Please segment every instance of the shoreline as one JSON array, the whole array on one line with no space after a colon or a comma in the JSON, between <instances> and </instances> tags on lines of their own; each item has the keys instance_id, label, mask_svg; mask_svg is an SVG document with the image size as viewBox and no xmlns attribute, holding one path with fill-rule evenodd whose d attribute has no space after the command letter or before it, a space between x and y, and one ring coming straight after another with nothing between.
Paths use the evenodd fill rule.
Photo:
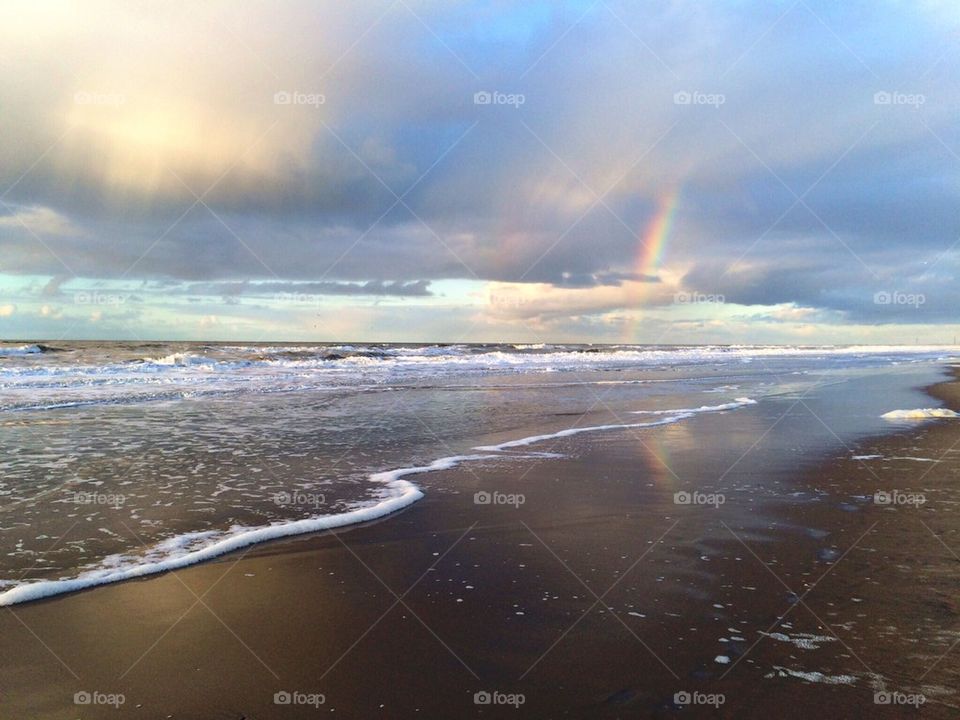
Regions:
<instances>
[{"instance_id":1,"label":"shoreline","mask_svg":"<svg viewBox=\"0 0 960 720\"><path fill-rule=\"evenodd\" d=\"M677 508L668 472L630 438L599 433L586 443L566 437L579 451L556 465L530 462L516 478L501 466L442 470L448 492L428 492L426 498L384 520L260 545L175 572L7 608L2 627L11 651L3 655L0 709L14 717L115 717L115 707L73 705L74 692L123 693L125 709L143 717L316 717L318 707L274 705L277 691L325 697L318 710L345 717L625 717L673 715L676 693L724 694L722 707L684 707L692 717L805 717L819 709L897 718L914 708L875 706L873 692L953 689L960 678L947 656L916 684L917 672L936 660L893 651L909 624L908 649L929 645L944 652L960 633L960 617L948 594L958 574L953 558L932 557L939 541L902 508L880 509L854 498L879 482L892 489L903 472L916 472L920 462L894 461L866 471L857 461L827 457L817 470L781 480L798 495L778 501L755 499L749 484L769 479L747 475L732 486L724 508ZM949 448L960 436L950 421L936 421L857 442L857 452L896 457L923 447ZM527 496L523 507L472 505L472 492L490 489ZM951 694L931 692L920 714L944 718L959 704ZM477 691L524 696L523 707L474 705ZM960 497L947 487L922 511L931 528L949 522L934 506ZM955 408L960 402L960 382L955 377L926 390ZM921 557L931 590L901 574L904 556ZM924 463L929 481L943 474L942 463ZM638 488L635 477L653 478Z\"/></svg>"},{"instance_id":2,"label":"shoreline","mask_svg":"<svg viewBox=\"0 0 960 720\"><path fill-rule=\"evenodd\" d=\"M754 400L744 397L725 404L672 410L634 411L629 414L663 416L658 420L571 428L547 434L535 435L471 448L484 454L456 455L438 458L426 465L405 467L371 473L368 480L381 484L392 494L376 503L337 514L316 516L256 527L235 528L217 538L215 542L156 561L138 563L114 569L105 568L86 571L73 578L66 579L29 581L0 592L0 607L22 604L79 592L102 586L179 570L237 552L245 548L294 537L365 524L398 513L424 497L421 487L402 478L452 469L465 463L514 457L499 453L548 441L588 433L656 427L690 419L701 413L728 411L755 404Z\"/></svg>"}]
</instances>

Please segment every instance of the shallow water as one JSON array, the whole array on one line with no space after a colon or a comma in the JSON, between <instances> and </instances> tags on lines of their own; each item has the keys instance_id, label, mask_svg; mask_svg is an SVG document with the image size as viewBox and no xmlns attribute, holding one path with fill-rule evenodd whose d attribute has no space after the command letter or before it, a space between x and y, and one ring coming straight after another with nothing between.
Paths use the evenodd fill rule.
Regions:
<instances>
[{"instance_id":1,"label":"shallow water","mask_svg":"<svg viewBox=\"0 0 960 720\"><path fill-rule=\"evenodd\" d=\"M796 464L797 453L784 452L799 443L805 456L826 446L818 433L794 443L797 423L822 423L846 443L889 426L879 415L923 401L914 389L935 380L948 351L941 348L862 348L317 345L281 346L101 343L39 345L7 343L0 346L0 488L0 590L46 581L31 592L0 595L0 604L76 588L78 583L49 583L79 578L84 586L185 564L252 542L382 515L419 499L418 475L401 469L466 463L519 462L535 453L552 453L558 436L631 431L667 438L681 450L678 464L710 464L698 451L697 433L758 435L774 423L752 462ZM777 423L785 403L803 418ZM743 422L727 423L722 418L742 414Z\"/></svg>"}]
</instances>

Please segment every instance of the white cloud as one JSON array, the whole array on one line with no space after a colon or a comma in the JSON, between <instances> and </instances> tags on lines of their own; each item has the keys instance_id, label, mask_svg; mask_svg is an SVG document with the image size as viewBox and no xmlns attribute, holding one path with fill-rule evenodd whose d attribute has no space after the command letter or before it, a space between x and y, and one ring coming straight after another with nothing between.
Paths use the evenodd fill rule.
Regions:
<instances>
[{"instance_id":1,"label":"white cloud","mask_svg":"<svg viewBox=\"0 0 960 720\"><path fill-rule=\"evenodd\" d=\"M11 214L0 215L0 229L9 228L26 231L43 236L77 236L82 233L66 216L49 207L41 206L16 207Z\"/></svg>"}]
</instances>

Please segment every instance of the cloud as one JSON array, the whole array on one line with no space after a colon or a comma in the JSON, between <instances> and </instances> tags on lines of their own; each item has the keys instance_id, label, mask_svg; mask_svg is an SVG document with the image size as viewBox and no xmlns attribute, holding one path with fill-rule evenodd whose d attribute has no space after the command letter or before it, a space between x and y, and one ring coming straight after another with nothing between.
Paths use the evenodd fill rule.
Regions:
<instances>
[{"instance_id":1,"label":"cloud","mask_svg":"<svg viewBox=\"0 0 960 720\"><path fill-rule=\"evenodd\" d=\"M600 286L613 286L618 287L622 285L624 281L657 283L661 279L654 275L646 275L634 272L611 272L579 273L563 272L559 280L553 283L556 286L570 288L586 288Z\"/></svg>"},{"instance_id":2,"label":"cloud","mask_svg":"<svg viewBox=\"0 0 960 720\"><path fill-rule=\"evenodd\" d=\"M59 275L51 278L43 287L40 292L41 296L46 297L55 297L60 295L60 289L63 284L71 279L71 276Z\"/></svg>"},{"instance_id":3,"label":"cloud","mask_svg":"<svg viewBox=\"0 0 960 720\"><path fill-rule=\"evenodd\" d=\"M763 322L804 321L781 308L810 308L817 323L952 323L957 265L949 252L960 234L960 130L955 121L960 98L954 12L947 4L924 3L912 8L840 6L831 3L706 5L683 0L665 5L575 0L395 4L366 0L343 4L210 2L139 5L93 0L80 11L66 2L41 11L31 2L13 0L0 7L0 191L9 207L0 218L0 273L54 278L42 292L54 298L66 277L188 285L191 293L232 298L284 292L364 298L428 298L439 281L489 282L524 299L523 306L489 307L489 319L548 318L574 332L615 334L608 313L669 306L672 293L686 289L726 295L727 301L768 313ZM875 292L926 290L927 302L918 311L873 303ZM478 90L524 97L523 103L474 104ZM661 217L665 197L678 197L671 219Z\"/></svg>"},{"instance_id":4,"label":"cloud","mask_svg":"<svg viewBox=\"0 0 960 720\"><path fill-rule=\"evenodd\" d=\"M48 207L38 206L14 207L4 206L11 211L4 215L0 215L0 232L4 229L23 230L30 233L46 236L75 236L80 234L80 230L74 226L67 217Z\"/></svg>"},{"instance_id":5,"label":"cloud","mask_svg":"<svg viewBox=\"0 0 960 720\"><path fill-rule=\"evenodd\" d=\"M326 281L322 282L255 282L193 283L182 289L186 292L200 295L234 297L242 295L273 296L278 299L314 296L384 296L407 297L428 297L433 294L429 288L430 282L425 280L407 282L397 281L393 282L371 281L360 283Z\"/></svg>"}]
</instances>

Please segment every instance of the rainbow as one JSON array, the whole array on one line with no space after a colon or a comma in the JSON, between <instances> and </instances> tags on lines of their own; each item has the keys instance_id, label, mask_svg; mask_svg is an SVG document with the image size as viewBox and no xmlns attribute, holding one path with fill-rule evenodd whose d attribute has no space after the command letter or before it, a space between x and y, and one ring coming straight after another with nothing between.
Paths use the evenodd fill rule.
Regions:
<instances>
[{"instance_id":1,"label":"rainbow","mask_svg":"<svg viewBox=\"0 0 960 720\"><path fill-rule=\"evenodd\" d=\"M675 213L679 203L680 195L679 188L674 188L662 195L658 203L657 210L647 227L639 246L635 269L638 274L646 276L655 276L659 268L670 232Z\"/></svg>"},{"instance_id":2,"label":"rainbow","mask_svg":"<svg viewBox=\"0 0 960 720\"><path fill-rule=\"evenodd\" d=\"M635 274L643 278L657 276L663 257L681 195L680 187L673 187L661 195L657 203L656 212L648 223L639 241L636 259L633 265ZM642 303L644 282L632 283L635 290L631 290L626 310L634 314L632 321L625 322L621 342L628 343L635 342L636 327L640 319L638 311Z\"/></svg>"}]
</instances>

